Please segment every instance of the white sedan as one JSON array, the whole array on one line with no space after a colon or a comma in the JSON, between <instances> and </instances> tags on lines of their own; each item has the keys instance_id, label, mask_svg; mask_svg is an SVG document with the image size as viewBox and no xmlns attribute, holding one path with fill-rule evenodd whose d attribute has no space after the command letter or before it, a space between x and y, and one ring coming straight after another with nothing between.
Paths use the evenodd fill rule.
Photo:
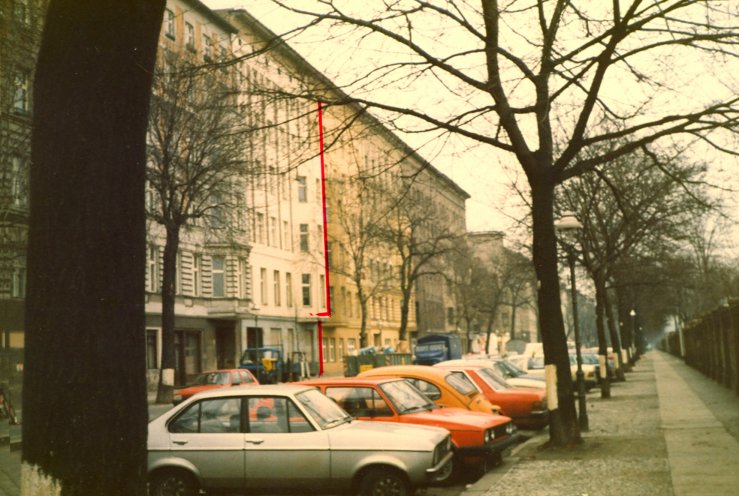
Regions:
<instances>
[{"instance_id":1,"label":"white sedan","mask_svg":"<svg viewBox=\"0 0 739 496\"><path fill-rule=\"evenodd\" d=\"M444 471L452 456L449 432L443 428L387 423L357 421L331 400L311 386L275 385L230 388L201 393L192 397L150 423L148 439L148 475L150 494L158 496L171 495L189 496L199 494L200 490L228 490L232 492L347 493L366 495L409 495L415 488L427 486Z\"/></svg>"}]
</instances>

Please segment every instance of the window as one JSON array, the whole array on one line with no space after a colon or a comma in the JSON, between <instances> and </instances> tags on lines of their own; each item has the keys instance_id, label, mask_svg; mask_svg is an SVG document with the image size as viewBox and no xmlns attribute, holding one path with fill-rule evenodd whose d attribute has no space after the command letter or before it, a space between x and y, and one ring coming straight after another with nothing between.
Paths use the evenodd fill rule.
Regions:
<instances>
[{"instance_id":1,"label":"window","mask_svg":"<svg viewBox=\"0 0 739 496\"><path fill-rule=\"evenodd\" d=\"M159 289L159 258L158 247L151 245L148 250L147 259L147 290L150 292L157 292Z\"/></svg>"},{"instance_id":2,"label":"window","mask_svg":"<svg viewBox=\"0 0 739 496\"><path fill-rule=\"evenodd\" d=\"M335 352L336 342L335 338L329 338L328 343L328 361L333 362L337 361L336 360L336 356Z\"/></svg>"},{"instance_id":3,"label":"window","mask_svg":"<svg viewBox=\"0 0 739 496\"><path fill-rule=\"evenodd\" d=\"M237 265L237 297L242 298L242 299L247 298L247 291L246 276L248 268L248 264L247 260L243 258L239 258Z\"/></svg>"},{"instance_id":4,"label":"window","mask_svg":"<svg viewBox=\"0 0 739 496\"><path fill-rule=\"evenodd\" d=\"M268 434L273 433L290 433L309 432L313 430L311 424L292 401L283 397L249 397L247 403L248 413L248 432Z\"/></svg>"},{"instance_id":5,"label":"window","mask_svg":"<svg viewBox=\"0 0 739 496\"><path fill-rule=\"evenodd\" d=\"M315 181L315 187L316 191L315 194L316 200L316 204L321 205L322 203L321 194L321 190L320 179L317 178Z\"/></svg>"},{"instance_id":6,"label":"window","mask_svg":"<svg viewBox=\"0 0 739 496\"><path fill-rule=\"evenodd\" d=\"M267 282L267 268L260 268L260 289L261 305L268 305Z\"/></svg>"},{"instance_id":7,"label":"window","mask_svg":"<svg viewBox=\"0 0 739 496\"><path fill-rule=\"evenodd\" d=\"M300 224L300 250L303 252L309 252L309 241L308 224Z\"/></svg>"},{"instance_id":8,"label":"window","mask_svg":"<svg viewBox=\"0 0 739 496\"><path fill-rule=\"evenodd\" d=\"M201 283L202 261L202 256L199 254L193 254L192 281L192 295L198 297L201 293Z\"/></svg>"},{"instance_id":9,"label":"window","mask_svg":"<svg viewBox=\"0 0 739 496\"><path fill-rule=\"evenodd\" d=\"M17 298L25 298L26 294L26 256L16 256L13 266L12 283L12 297Z\"/></svg>"},{"instance_id":10,"label":"window","mask_svg":"<svg viewBox=\"0 0 739 496\"><path fill-rule=\"evenodd\" d=\"M195 49L195 33L194 26L190 23L186 21L185 26L186 46L189 50L194 51Z\"/></svg>"},{"instance_id":11,"label":"window","mask_svg":"<svg viewBox=\"0 0 739 496\"><path fill-rule=\"evenodd\" d=\"M289 225L287 221L283 221L283 242L282 247L283 249L292 251L292 248L290 236Z\"/></svg>"},{"instance_id":12,"label":"window","mask_svg":"<svg viewBox=\"0 0 739 496\"><path fill-rule=\"evenodd\" d=\"M173 40L175 39L175 17L173 11L166 8L164 17L165 31L166 36Z\"/></svg>"},{"instance_id":13,"label":"window","mask_svg":"<svg viewBox=\"0 0 739 496\"><path fill-rule=\"evenodd\" d=\"M205 61L212 61L212 40L205 32L202 36L202 40L203 56Z\"/></svg>"},{"instance_id":14,"label":"window","mask_svg":"<svg viewBox=\"0 0 739 496\"><path fill-rule=\"evenodd\" d=\"M441 391L438 387L427 381L413 378L405 378L410 382L430 399L434 401L438 400L441 396Z\"/></svg>"},{"instance_id":15,"label":"window","mask_svg":"<svg viewBox=\"0 0 739 496\"><path fill-rule=\"evenodd\" d=\"M356 354L356 339L354 338L348 338L347 341L347 354L351 356L357 355Z\"/></svg>"},{"instance_id":16,"label":"window","mask_svg":"<svg viewBox=\"0 0 739 496\"><path fill-rule=\"evenodd\" d=\"M317 242L318 252L323 255L323 241L324 237L323 234L323 229L322 225L319 224L317 227Z\"/></svg>"},{"instance_id":17,"label":"window","mask_svg":"<svg viewBox=\"0 0 739 496\"><path fill-rule=\"evenodd\" d=\"M384 399L378 392L371 388L367 387L331 387L326 389L326 395L354 417L378 417L393 416L393 412Z\"/></svg>"},{"instance_id":18,"label":"window","mask_svg":"<svg viewBox=\"0 0 739 496\"><path fill-rule=\"evenodd\" d=\"M221 256L214 256L212 259L212 272L213 294L214 297L225 297L225 259Z\"/></svg>"},{"instance_id":19,"label":"window","mask_svg":"<svg viewBox=\"0 0 739 496\"><path fill-rule=\"evenodd\" d=\"M19 157L13 157L11 167L11 196L12 206L23 209L27 207L28 193L28 173L24 161Z\"/></svg>"},{"instance_id":20,"label":"window","mask_svg":"<svg viewBox=\"0 0 739 496\"><path fill-rule=\"evenodd\" d=\"M270 217L270 238L269 242L270 246L279 247L279 240L277 236L277 219L274 217Z\"/></svg>"},{"instance_id":21,"label":"window","mask_svg":"<svg viewBox=\"0 0 739 496\"><path fill-rule=\"evenodd\" d=\"M345 354L344 339L345 338L339 338L338 343L338 355L339 359L343 358Z\"/></svg>"},{"instance_id":22,"label":"window","mask_svg":"<svg viewBox=\"0 0 739 496\"><path fill-rule=\"evenodd\" d=\"M303 306L311 306L311 274L302 274L302 302Z\"/></svg>"},{"instance_id":23,"label":"window","mask_svg":"<svg viewBox=\"0 0 739 496\"><path fill-rule=\"evenodd\" d=\"M265 222L265 218L263 213L256 213L256 224L255 228L256 236L256 243L263 244L264 242Z\"/></svg>"},{"instance_id":24,"label":"window","mask_svg":"<svg viewBox=\"0 0 739 496\"><path fill-rule=\"evenodd\" d=\"M319 282L320 300L320 304L321 304L320 308L325 309L327 304L326 299L325 276L323 275L319 275Z\"/></svg>"},{"instance_id":25,"label":"window","mask_svg":"<svg viewBox=\"0 0 739 496\"><path fill-rule=\"evenodd\" d=\"M224 216L223 201L220 194L215 193L211 195L210 201L211 203L211 227L219 228L224 226Z\"/></svg>"},{"instance_id":26,"label":"window","mask_svg":"<svg viewBox=\"0 0 739 496\"><path fill-rule=\"evenodd\" d=\"M19 113L27 113L29 109L29 96L28 92L29 86L29 73L26 71L19 71L15 73L13 83L13 110Z\"/></svg>"},{"instance_id":27,"label":"window","mask_svg":"<svg viewBox=\"0 0 739 496\"><path fill-rule=\"evenodd\" d=\"M286 273L286 303L287 307L293 307L293 299L292 278L291 273Z\"/></svg>"},{"instance_id":28,"label":"window","mask_svg":"<svg viewBox=\"0 0 739 496\"><path fill-rule=\"evenodd\" d=\"M273 286L274 302L275 306L281 306L281 298L280 275L280 271L275 270L273 274Z\"/></svg>"},{"instance_id":29,"label":"window","mask_svg":"<svg viewBox=\"0 0 739 496\"><path fill-rule=\"evenodd\" d=\"M151 329L146 329L146 369L158 369L157 355L158 357L157 342L157 330Z\"/></svg>"},{"instance_id":30,"label":"window","mask_svg":"<svg viewBox=\"0 0 739 496\"><path fill-rule=\"evenodd\" d=\"M298 202L307 202L307 182L305 176L297 176L296 180L298 184Z\"/></svg>"},{"instance_id":31,"label":"window","mask_svg":"<svg viewBox=\"0 0 739 496\"><path fill-rule=\"evenodd\" d=\"M179 415L169 426L169 431L173 433L237 433L241 431L241 416L240 411L241 399L237 397L217 398L204 400L194 403Z\"/></svg>"}]
</instances>

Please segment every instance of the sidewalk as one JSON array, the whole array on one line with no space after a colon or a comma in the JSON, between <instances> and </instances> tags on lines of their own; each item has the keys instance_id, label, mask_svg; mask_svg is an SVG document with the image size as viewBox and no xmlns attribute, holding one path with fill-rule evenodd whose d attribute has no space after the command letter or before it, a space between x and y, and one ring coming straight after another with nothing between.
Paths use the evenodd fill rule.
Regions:
<instances>
[{"instance_id":1,"label":"sidewalk","mask_svg":"<svg viewBox=\"0 0 739 496\"><path fill-rule=\"evenodd\" d=\"M612 398L603 400L598 389L589 392L587 403L590 431L583 434L584 444L574 448L554 448L547 446L548 432L544 431L517 448L502 466L492 471L464 492L462 496L552 496L689 495L734 496L739 486L739 441L727 430L725 423L735 422L739 415L739 399L728 389L713 387L713 382L687 366L680 360L659 351L652 351L640 360L624 382L612 384ZM706 400L714 409L718 404L726 411L737 412L723 417L724 425L706 405Z\"/></svg>"}]
</instances>

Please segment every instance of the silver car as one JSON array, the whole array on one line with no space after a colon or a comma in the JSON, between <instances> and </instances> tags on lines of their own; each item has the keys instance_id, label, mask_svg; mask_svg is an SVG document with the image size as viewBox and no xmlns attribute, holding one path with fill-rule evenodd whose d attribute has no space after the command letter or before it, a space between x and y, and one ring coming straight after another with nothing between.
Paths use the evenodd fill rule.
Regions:
<instances>
[{"instance_id":1,"label":"silver car","mask_svg":"<svg viewBox=\"0 0 739 496\"><path fill-rule=\"evenodd\" d=\"M148 478L150 495L196 495L201 490L226 490L234 492L351 493L365 495L408 495L416 488L426 486L442 473L452 457L449 432L442 428L386 423L357 421L313 386L275 385L223 389L199 393L151 422L148 437Z\"/></svg>"}]
</instances>

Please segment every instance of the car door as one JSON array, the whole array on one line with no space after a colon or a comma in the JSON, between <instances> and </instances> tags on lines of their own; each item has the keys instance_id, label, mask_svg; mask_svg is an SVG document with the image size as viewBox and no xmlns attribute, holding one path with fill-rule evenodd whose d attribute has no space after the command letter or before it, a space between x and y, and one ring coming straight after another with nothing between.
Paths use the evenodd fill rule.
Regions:
<instances>
[{"instance_id":1,"label":"car door","mask_svg":"<svg viewBox=\"0 0 739 496\"><path fill-rule=\"evenodd\" d=\"M244 440L245 446L246 488L252 490L289 490L307 493L320 488L329 488L331 481L331 455L328 434L324 431L316 430L290 398L274 396L266 397L250 396L247 401L248 425Z\"/></svg>"},{"instance_id":2,"label":"car door","mask_svg":"<svg viewBox=\"0 0 739 496\"><path fill-rule=\"evenodd\" d=\"M242 489L245 477L244 458L244 435L240 430L240 419L241 399L237 397L220 397L197 401L184 410L169 423L170 450L173 457L185 459L195 466L203 479L205 488Z\"/></svg>"}]
</instances>

